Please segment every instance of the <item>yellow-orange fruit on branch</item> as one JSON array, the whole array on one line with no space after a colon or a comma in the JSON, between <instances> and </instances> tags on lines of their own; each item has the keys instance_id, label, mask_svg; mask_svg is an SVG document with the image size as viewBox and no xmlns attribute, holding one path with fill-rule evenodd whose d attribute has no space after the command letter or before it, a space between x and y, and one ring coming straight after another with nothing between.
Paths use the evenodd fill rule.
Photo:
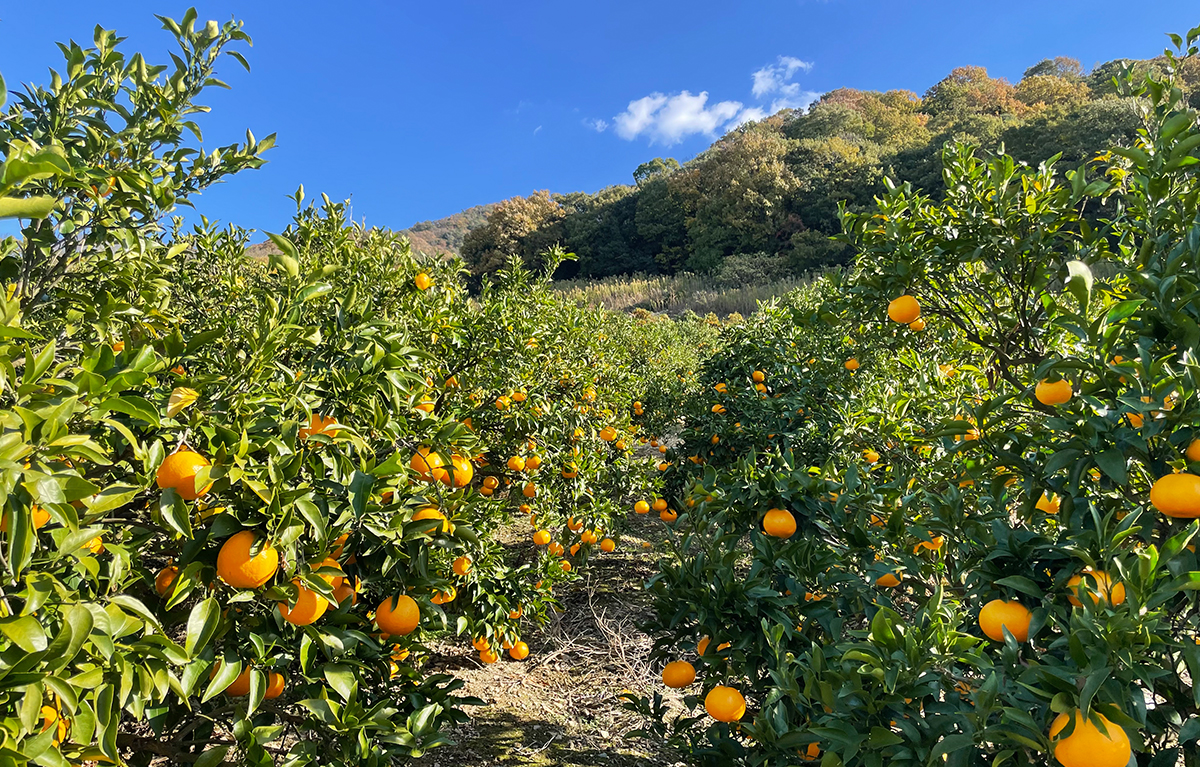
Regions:
<instances>
[{"instance_id":1,"label":"yellow-orange fruit on branch","mask_svg":"<svg viewBox=\"0 0 1200 767\"><path fill-rule=\"evenodd\" d=\"M1051 740L1055 741L1053 747L1056 760L1065 767L1124 767L1129 761L1132 752L1129 738L1122 728L1096 713L1092 715L1103 727L1104 732L1090 719L1085 719L1077 708L1073 713L1061 713L1052 723L1049 733ZM1060 739L1055 739L1074 719L1074 724L1071 734Z\"/></svg>"},{"instance_id":2,"label":"yellow-orange fruit on branch","mask_svg":"<svg viewBox=\"0 0 1200 767\"><path fill-rule=\"evenodd\" d=\"M735 689L721 685L718 685L711 690L705 698L705 709L710 716L719 721L730 723L738 721L745 715L745 700L741 693Z\"/></svg>"},{"instance_id":3,"label":"yellow-orange fruit on branch","mask_svg":"<svg viewBox=\"0 0 1200 767\"><path fill-rule=\"evenodd\" d=\"M270 581L279 567L279 554L269 541L264 541L257 554L252 554L251 549L259 538L252 530L243 530L230 537L222 546L218 554L217 565L218 576L229 585L236 588L247 589L257 588Z\"/></svg>"},{"instance_id":4,"label":"yellow-orange fruit on branch","mask_svg":"<svg viewBox=\"0 0 1200 767\"><path fill-rule=\"evenodd\" d=\"M996 599L985 605L982 609L979 616L979 624L982 630L990 639L1000 642L1004 641L1004 629L1008 630L1017 642L1027 642L1031 620L1031 614L1029 610L1018 602Z\"/></svg>"},{"instance_id":5,"label":"yellow-orange fruit on branch","mask_svg":"<svg viewBox=\"0 0 1200 767\"><path fill-rule=\"evenodd\" d=\"M914 297L907 295L903 295L891 301L888 306L888 316L890 320L897 323L908 324L917 320L920 316L921 311L919 303Z\"/></svg>"},{"instance_id":6,"label":"yellow-orange fruit on branch","mask_svg":"<svg viewBox=\"0 0 1200 767\"><path fill-rule=\"evenodd\" d=\"M391 635L407 635L416 629L420 620L419 606L412 598L406 595L397 595L383 601L376 610L375 620L377 625L382 632Z\"/></svg>"},{"instance_id":7,"label":"yellow-orange fruit on branch","mask_svg":"<svg viewBox=\"0 0 1200 767\"><path fill-rule=\"evenodd\" d=\"M696 674L694 667L689 662L683 661L674 661L665 665L662 675L663 682L666 686L677 689L688 686L694 681Z\"/></svg>"},{"instance_id":8,"label":"yellow-orange fruit on branch","mask_svg":"<svg viewBox=\"0 0 1200 767\"><path fill-rule=\"evenodd\" d=\"M1164 476L1157 480L1151 488L1150 497L1151 503L1167 517L1190 519L1200 517L1200 476L1188 473L1179 473Z\"/></svg>"},{"instance_id":9,"label":"yellow-orange fruit on branch","mask_svg":"<svg viewBox=\"0 0 1200 767\"><path fill-rule=\"evenodd\" d=\"M1044 380L1038 383L1035 389L1035 397L1041 403L1048 406L1062 405L1071 400L1073 392L1070 382L1064 379L1054 382Z\"/></svg>"},{"instance_id":10,"label":"yellow-orange fruit on branch","mask_svg":"<svg viewBox=\"0 0 1200 767\"><path fill-rule=\"evenodd\" d=\"M183 448L165 458L156 473L156 483L160 489L173 488L184 500L193 500L208 493L212 486L211 482L197 491L196 478L201 469L209 467L210 463L205 457L187 448Z\"/></svg>"},{"instance_id":11,"label":"yellow-orange fruit on branch","mask_svg":"<svg viewBox=\"0 0 1200 767\"><path fill-rule=\"evenodd\" d=\"M765 514L763 521L763 528L765 533L771 536L785 539L790 537L796 532L797 526L794 516L789 512L785 510L772 508Z\"/></svg>"}]
</instances>

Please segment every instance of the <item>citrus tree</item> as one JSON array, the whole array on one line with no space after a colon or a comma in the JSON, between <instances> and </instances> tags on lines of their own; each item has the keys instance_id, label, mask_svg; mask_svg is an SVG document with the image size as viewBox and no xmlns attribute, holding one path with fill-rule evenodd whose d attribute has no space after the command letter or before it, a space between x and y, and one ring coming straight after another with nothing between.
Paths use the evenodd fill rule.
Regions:
<instances>
[{"instance_id":1,"label":"citrus tree","mask_svg":"<svg viewBox=\"0 0 1200 767\"><path fill-rule=\"evenodd\" d=\"M238 23L198 25L194 11L163 23L180 46L171 69L122 53L115 33L97 29L94 48L63 45L67 72L16 97L0 122L0 214L19 217L21 234L0 243L0 506L0 661L3 763L391 764L445 743L444 726L465 719L459 681L427 667L446 642L470 643L481 663L518 662L531 653L522 635L557 606L552 589L619 541L619 515L660 481L651 460L635 452L634 404L647 397L647 370L686 379L699 355L645 356L706 332L669 321L645 323L557 301L547 279L512 263L472 297L461 262L414 255L402 237L347 221L345 204L296 196L297 213L264 259L247 256L248 232L205 222L189 230L167 216L193 193L225 176L260 165L271 138L208 152L187 145L198 95L216 80L217 59L247 40ZM499 528L528 520L533 546L513 552L496 543ZM548 275L567 254L547 253Z\"/></svg>"},{"instance_id":2,"label":"citrus tree","mask_svg":"<svg viewBox=\"0 0 1200 767\"><path fill-rule=\"evenodd\" d=\"M939 201L893 185L871 213L842 215L847 238L860 252L850 273L823 281L747 330L736 331L701 373L706 392L689 406L683 454L693 456L668 478L679 514L675 549L650 584L656 601L655 655L667 662L664 683L686 689L687 712L673 714L660 696L629 701L648 718L644 733L667 738L698 763L864 765L1060 764L1064 766L1196 765L1200 739L1200 574L1195 549L1200 517L1196 372L1197 330L1194 273L1200 129L1173 78L1179 56L1196 56L1197 28L1166 53L1162 73L1117 82L1144 122L1137 141L1064 173L1052 160L1034 168L953 145L943 154L946 195ZM765 434L745 433L756 417L771 425ZM797 414L819 425L805 431Z\"/></svg>"}]
</instances>

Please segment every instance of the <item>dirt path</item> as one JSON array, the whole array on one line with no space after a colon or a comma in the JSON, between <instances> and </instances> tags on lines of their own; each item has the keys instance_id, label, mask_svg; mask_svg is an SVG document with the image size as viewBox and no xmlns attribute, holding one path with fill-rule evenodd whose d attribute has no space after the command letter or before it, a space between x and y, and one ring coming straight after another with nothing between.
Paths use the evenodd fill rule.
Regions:
<instances>
[{"instance_id":1,"label":"dirt path","mask_svg":"<svg viewBox=\"0 0 1200 767\"><path fill-rule=\"evenodd\" d=\"M439 767L535 765L541 767L605 765L609 767L683 764L645 740L626 740L623 735L641 725L640 717L622 708L618 694L627 689L643 694L663 689L657 672L647 663L651 642L636 626L648 616L649 598L642 585L652 573L663 534L663 525L654 515L630 516L617 551L610 554L597 553L579 580L555 590L566 611L545 627L524 637L532 649L528 661L518 663L506 661L483 667L462 641L446 646L440 669L466 680L464 693L483 699L488 705L472 710L473 720L449 733L458 745L433 750L422 762Z\"/></svg>"}]
</instances>

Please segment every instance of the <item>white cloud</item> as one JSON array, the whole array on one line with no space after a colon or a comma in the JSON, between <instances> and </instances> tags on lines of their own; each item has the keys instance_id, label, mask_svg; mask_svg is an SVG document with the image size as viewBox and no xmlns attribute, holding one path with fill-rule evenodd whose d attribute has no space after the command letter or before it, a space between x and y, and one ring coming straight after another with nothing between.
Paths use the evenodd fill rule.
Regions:
<instances>
[{"instance_id":1,"label":"white cloud","mask_svg":"<svg viewBox=\"0 0 1200 767\"><path fill-rule=\"evenodd\" d=\"M583 120L582 119L582 124L586 127L597 132L603 132L608 128L609 124L608 122L602 119L594 118L588 118Z\"/></svg>"},{"instance_id":2,"label":"white cloud","mask_svg":"<svg viewBox=\"0 0 1200 767\"><path fill-rule=\"evenodd\" d=\"M691 136L699 134L715 136L718 130L736 117L742 111L743 105L737 101L724 101L708 105L708 92L693 95L688 90L672 96L656 93L631 102L626 111L616 116L614 121L618 135L629 141L645 133L650 139L651 143L676 144Z\"/></svg>"},{"instance_id":3,"label":"white cloud","mask_svg":"<svg viewBox=\"0 0 1200 767\"><path fill-rule=\"evenodd\" d=\"M757 98L775 95L771 108L771 113L787 108L806 108L820 95L810 91L802 90L800 84L791 81L798 71L809 73L814 65L791 56L779 56L775 64L767 65L752 73L752 93Z\"/></svg>"},{"instance_id":4,"label":"white cloud","mask_svg":"<svg viewBox=\"0 0 1200 767\"><path fill-rule=\"evenodd\" d=\"M543 127L541 124L534 129L533 134L535 135L541 131Z\"/></svg>"},{"instance_id":5,"label":"white cloud","mask_svg":"<svg viewBox=\"0 0 1200 767\"><path fill-rule=\"evenodd\" d=\"M626 110L612 119L615 131L622 139L633 140L642 136L648 137L651 143L676 144L691 136L703 134L712 137L751 121L757 121L783 109L805 109L819 98L820 93L803 89L792 80L799 72L811 72L813 64L791 56L779 56L776 63L767 65L752 73L752 95L757 99L772 97L769 109L762 105L744 105L741 101L729 100L709 104L707 90L695 95L686 90L671 96L657 92L630 102ZM602 132L608 125L604 120L585 120L583 124Z\"/></svg>"}]
</instances>

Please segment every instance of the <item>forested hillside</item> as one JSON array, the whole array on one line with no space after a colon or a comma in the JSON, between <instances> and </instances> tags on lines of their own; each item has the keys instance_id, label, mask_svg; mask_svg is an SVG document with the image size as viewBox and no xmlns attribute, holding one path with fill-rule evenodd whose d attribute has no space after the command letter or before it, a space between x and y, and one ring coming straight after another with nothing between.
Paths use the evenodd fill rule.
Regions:
<instances>
[{"instance_id":1,"label":"forested hillside","mask_svg":"<svg viewBox=\"0 0 1200 767\"><path fill-rule=\"evenodd\" d=\"M1017 84L991 77L983 67L959 67L920 96L908 91L879 92L839 89L826 94L806 112L787 110L730 132L683 166L671 158L651 160L633 171L634 184L611 186L593 194L539 192L499 203L465 237L460 252L476 274L499 269L510 252L520 254L532 265L547 247L557 242L580 256L562 276L599 277L636 272L734 272L747 281L760 281L846 261L850 249L828 238L839 231L838 206L843 199L851 211L864 210L883 189L886 176L906 182L938 198L942 189L940 152L947 141L961 138L992 152L1002 146L1017 159L1034 165L1061 152L1063 169L1090 159L1109 145L1128 143L1141 123L1134 100L1118 96L1112 79L1126 67L1149 71L1158 61L1111 61L1086 72L1076 59L1046 59L1027 70ZM1180 81L1194 105L1200 103L1200 64L1189 58L1181 63Z\"/></svg>"}]
</instances>

